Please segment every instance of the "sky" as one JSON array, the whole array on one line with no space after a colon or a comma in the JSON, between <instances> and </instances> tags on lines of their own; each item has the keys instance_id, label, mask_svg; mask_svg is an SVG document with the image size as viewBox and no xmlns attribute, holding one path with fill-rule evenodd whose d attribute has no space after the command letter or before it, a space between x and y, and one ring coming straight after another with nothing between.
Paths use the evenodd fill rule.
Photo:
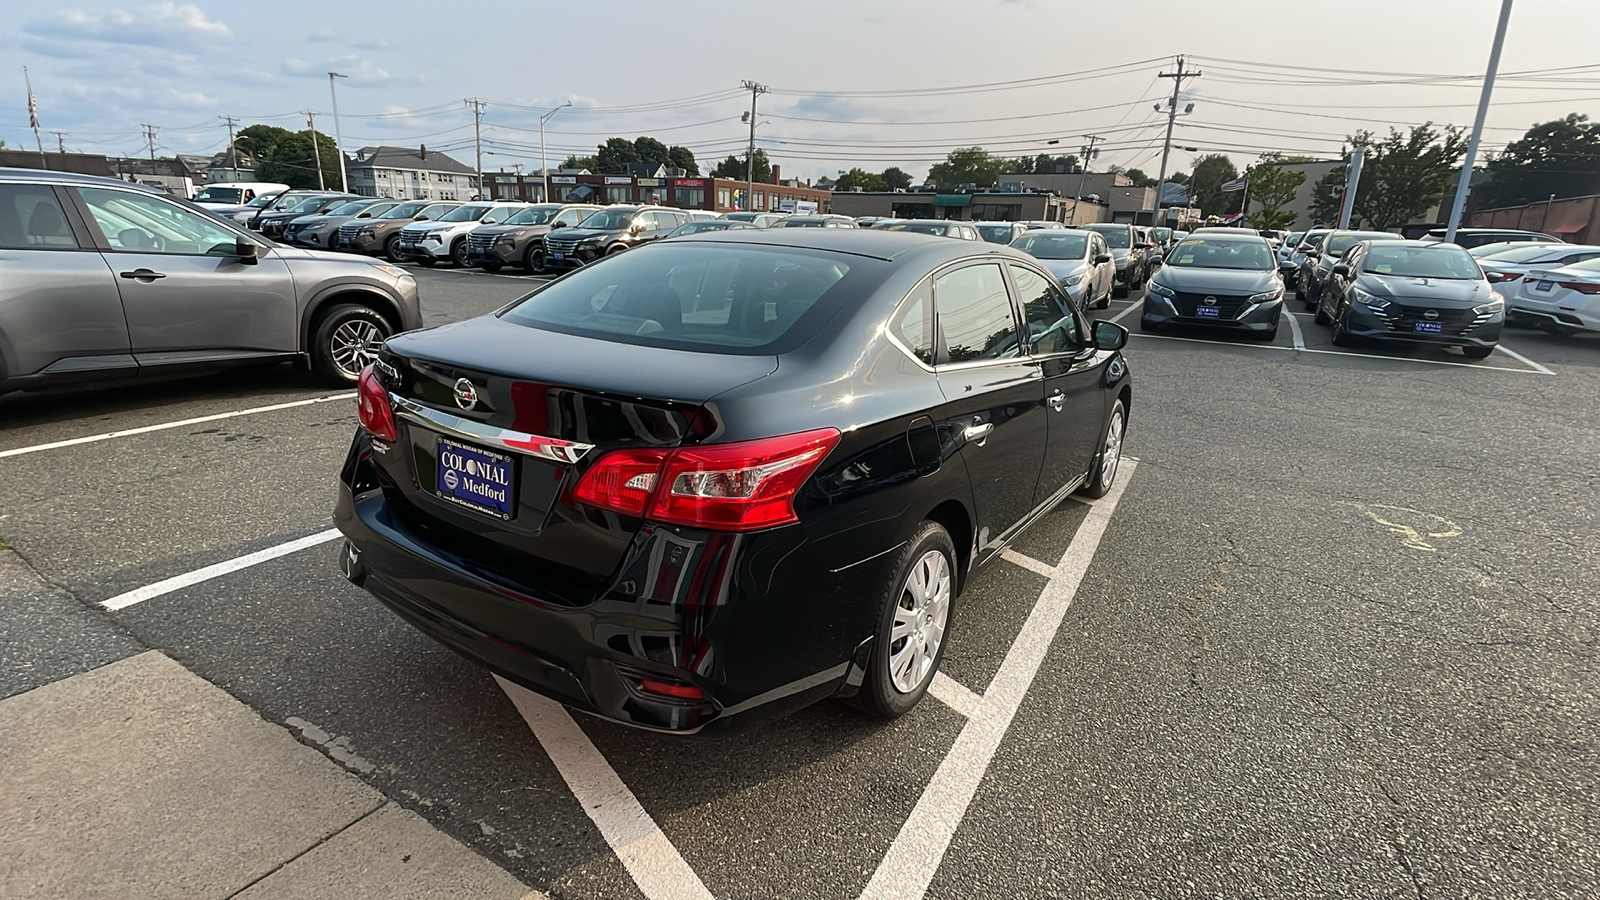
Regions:
<instances>
[{"instance_id":1,"label":"sky","mask_svg":"<svg viewBox=\"0 0 1600 900\"><path fill-rule=\"evenodd\" d=\"M812 179L858 166L874 172L894 164L918 176L955 147L978 145L1005 157L1077 151L1090 133L1102 136L1094 170L1116 165L1158 174L1166 114L1152 107L1171 92L1175 56L1203 75L1185 81L1174 137L1170 171L1184 171L1204 152L1225 152L1241 168L1269 150L1332 159L1349 133L1427 122L1471 126L1501 0L1341 0L1337 4L1252 0L1144 0L1136 5L1080 0L687 0L596 4L534 0L502 4L137 2L0 2L0 141L31 149L23 66L28 68L47 147L115 155L148 155L143 125L155 126L156 154L217 152L227 145L224 117L303 130L308 109L322 132L335 131L327 72L337 70L342 147L422 144L474 165L473 117L467 98L484 99L482 167L538 169L540 113L571 101L548 121L545 138L552 166L571 153L591 153L606 137L647 135L692 149L704 169L746 147L751 81L770 88L757 99L757 142L787 176ZM1485 151L1501 148L1535 123L1577 112L1600 116L1600 68L1592 37L1600 31L1600 0L1516 0L1484 137Z\"/></svg>"}]
</instances>

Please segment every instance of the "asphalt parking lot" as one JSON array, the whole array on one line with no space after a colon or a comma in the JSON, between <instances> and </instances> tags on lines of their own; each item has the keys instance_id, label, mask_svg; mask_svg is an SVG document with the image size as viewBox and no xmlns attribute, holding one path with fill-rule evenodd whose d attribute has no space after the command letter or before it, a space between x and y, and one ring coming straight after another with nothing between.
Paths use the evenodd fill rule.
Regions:
<instances>
[{"instance_id":1,"label":"asphalt parking lot","mask_svg":"<svg viewBox=\"0 0 1600 900\"><path fill-rule=\"evenodd\" d=\"M977 576L956 605L949 655L933 696L903 719L883 724L826 702L758 732L715 741L667 739L583 718L507 686L411 629L338 574L329 523L336 473L356 423L353 401L282 368L187 381L0 400L0 541L48 586L0 607L0 698L154 647L360 775L370 785L551 897L1556 897L1600 894L1596 641L1600 587L1591 558L1598 484L1589 467L1600 417L1600 339L1508 329L1503 351L1479 361L1435 350L1338 349L1298 306L1272 344L1179 331L1140 335L1136 299L1097 314L1135 329L1128 353L1135 380L1125 481L1101 502L1068 501ZM528 278L417 270L429 325L487 312L526 291Z\"/></svg>"}]
</instances>

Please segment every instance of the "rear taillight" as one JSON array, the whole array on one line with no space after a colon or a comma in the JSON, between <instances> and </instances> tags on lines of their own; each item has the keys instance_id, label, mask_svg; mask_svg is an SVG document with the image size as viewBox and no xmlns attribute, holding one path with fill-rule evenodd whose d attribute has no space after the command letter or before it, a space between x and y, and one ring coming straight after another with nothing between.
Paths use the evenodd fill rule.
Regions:
<instances>
[{"instance_id":1,"label":"rear taillight","mask_svg":"<svg viewBox=\"0 0 1600 900\"><path fill-rule=\"evenodd\" d=\"M397 430L388 393L378 379L373 367L370 363L361 372L358 384L358 418L360 426L375 437L388 441L397 441Z\"/></svg>"},{"instance_id":2,"label":"rear taillight","mask_svg":"<svg viewBox=\"0 0 1600 900\"><path fill-rule=\"evenodd\" d=\"M738 443L702 445L671 450L621 450L604 455L587 471L573 493L576 500L593 506L657 521L725 531L749 531L795 522L794 496L839 440L840 433L832 428Z\"/></svg>"},{"instance_id":3,"label":"rear taillight","mask_svg":"<svg viewBox=\"0 0 1600 900\"><path fill-rule=\"evenodd\" d=\"M1595 295L1600 294L1600 283L1572 282L1558 282L1559 286L1587 295Z\"/></svg>"},{"instance_id":4,"label":"rear taillight","mask_svg":"<svg viewBox=\"0 0 1600 900\"><path fill-rule=\"evenodd\" d=\"M1522 278L1522 273L1503 273L1501 283L1506 283L1513 282Z\"/></svg>"}]
</instances>

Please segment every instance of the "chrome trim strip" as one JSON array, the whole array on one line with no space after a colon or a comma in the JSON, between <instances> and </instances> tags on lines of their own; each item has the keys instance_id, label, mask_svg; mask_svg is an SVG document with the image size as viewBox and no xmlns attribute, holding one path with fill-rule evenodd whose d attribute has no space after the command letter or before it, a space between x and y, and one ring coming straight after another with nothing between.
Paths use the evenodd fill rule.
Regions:
<instances>
[{"instance_id":1,"label":"chrome trim strip","mask_svg":"<svg viewBox=\"0 0 1600 900\"><path fill-rule=\"evenodd\" d=\"M527 456L568 464L575 463L595 447L591 444L573 442L500 428L427 407L410 400L391 393L390 401L397 416L441 433Z\"/></svg>"}]
</instances>

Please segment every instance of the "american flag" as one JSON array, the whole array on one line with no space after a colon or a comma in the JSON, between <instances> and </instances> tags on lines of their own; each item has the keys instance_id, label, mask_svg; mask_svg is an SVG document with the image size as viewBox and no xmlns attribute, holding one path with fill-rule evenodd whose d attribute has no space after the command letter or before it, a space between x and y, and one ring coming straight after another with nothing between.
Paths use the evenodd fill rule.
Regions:
<instances>
[{"instance_id":1,"label":"american flag","mask_svg":"<svg viewBox=\"0 0 1600 900\"><path fill-rule=\"evenodd\" d=\"M31 79L25 66L25 81L27 82L28 100L28 110L30 122L29 128L37 130L41 127L37 117L37 102L34 94L31 88Z\"/></svg>"},{"instance_id":2,"label":"american flag","mask_svg":"<svg viewBox=\"0 0 1600 900\"><path fill-rule=\"evenodd\" d=\"M1227 192L1245 190L1247 183L1247 178L1242 176L1233 180L1223 183L1220 187L1219 191Z\"/></svg>"}]
</instances>

